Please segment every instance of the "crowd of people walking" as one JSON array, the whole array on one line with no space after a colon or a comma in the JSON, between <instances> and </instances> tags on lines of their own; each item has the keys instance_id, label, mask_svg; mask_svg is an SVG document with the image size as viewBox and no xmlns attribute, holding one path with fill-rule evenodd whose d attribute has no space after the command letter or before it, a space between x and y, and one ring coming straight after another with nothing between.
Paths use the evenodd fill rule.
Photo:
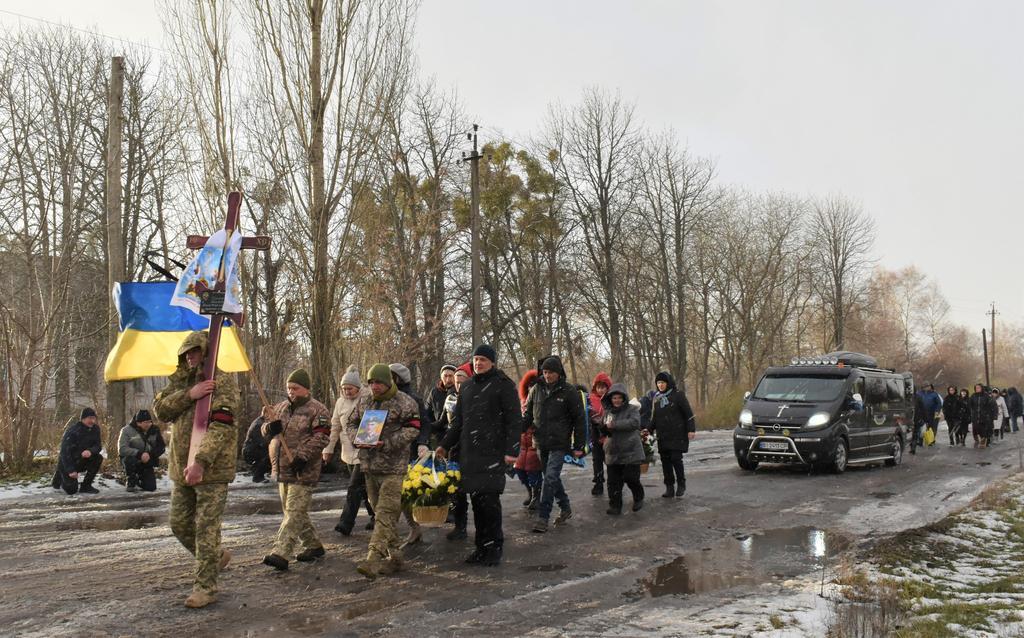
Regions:
<instances>
[{"instance_id":1,"label":"crowd of people walking","mask_svg":"<svg viewBox=\"0 0 1024 638\"><path fill-rule=\"evenodd\" d=\"M914 396L914 428L912 454L915 446L924 445L924 435L927 430L931 431L930 439L933 445L937 437L939 424L942 419L946 422L950 446L966 446L968 435L972 435L974 448L987 448L1007 434L1018 432L1024 415L1024 398L1016 388L1002 389L976 384L972 393L966 388L948 386L945 397L940 397L932 384L925 384Z\"/></svg>"}]
</instances>

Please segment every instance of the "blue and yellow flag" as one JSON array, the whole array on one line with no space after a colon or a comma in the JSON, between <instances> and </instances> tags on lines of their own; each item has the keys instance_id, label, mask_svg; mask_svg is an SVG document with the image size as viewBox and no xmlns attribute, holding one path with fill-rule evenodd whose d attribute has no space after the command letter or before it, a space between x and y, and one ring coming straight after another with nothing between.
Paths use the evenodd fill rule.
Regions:
<instances>
[{"instance_id":1,"label":"blue and yellow flag","mask_svg":"<svg viewBox=\"0 0 1024 638\"><path fill-rule=\"evenodd\" d=\"M169 305L175 290L175 282L121 282L114 285L113 295L119 318L119 334L115 345L107 357L104 372L105 381L109 382L156 376L168 376L174 372L178 363L177 352L184 338L194 330L209 330L210 320L185 308ZM241 372L250 370L251 365L234 326L226 324L222 332L217 367L223 372Z\"/></svg>"}]
</instances>

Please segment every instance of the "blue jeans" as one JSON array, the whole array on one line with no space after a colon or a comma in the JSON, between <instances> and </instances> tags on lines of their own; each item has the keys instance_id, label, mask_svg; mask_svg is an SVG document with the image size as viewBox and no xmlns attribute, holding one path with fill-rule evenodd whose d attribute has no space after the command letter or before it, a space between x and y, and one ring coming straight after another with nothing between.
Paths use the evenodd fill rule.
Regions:
<instances>
[{"instance_id":1,"label":"blue jeans","mask_svg":"<svg viewBox=\"0 0 1024 638\"><path fill-rule=\"evenodd\" d=\"M540 458L543 469L543 479L540 502L538 506L538 512L540 519L547 521L550 517L555 500L563 511L571 510L569 498L565 491L560 475L564 463L565 451L554 451L540 450Z\"/></svg>"}]
</instances>

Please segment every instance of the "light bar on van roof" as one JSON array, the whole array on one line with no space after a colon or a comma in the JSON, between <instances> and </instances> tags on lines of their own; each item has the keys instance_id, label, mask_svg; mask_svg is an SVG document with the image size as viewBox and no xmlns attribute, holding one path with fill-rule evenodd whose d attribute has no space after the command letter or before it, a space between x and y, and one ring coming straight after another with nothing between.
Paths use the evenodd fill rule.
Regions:
<instances>
[{"instance_id":1,"label":"light bar on van roof","mask_svg":"<svg viewBox=\"0 0 1024 638\"><path fill-rule=\"evenodd\" d=\"M834 365L839 365L839 359L832 357L812 357L808 358L802 357L794 357L790 363L794 366L811 366Z\"/></svg>"}]
</instances>

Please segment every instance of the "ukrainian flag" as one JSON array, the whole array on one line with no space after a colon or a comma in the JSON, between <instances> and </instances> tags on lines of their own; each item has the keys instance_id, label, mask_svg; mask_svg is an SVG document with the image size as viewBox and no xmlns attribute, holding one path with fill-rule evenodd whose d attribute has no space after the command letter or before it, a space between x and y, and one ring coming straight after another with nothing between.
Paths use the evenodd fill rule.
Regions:
<instances>
[{"instance_id":1,"label":"ukrainian flag","mask_svg":"<svg viewBox=\"0 0 1024 638\"><path fill-rule=\"evenodd\" d=\"M105 382L135 379L141 377L168 376L174 372L178 363L177 352L184 338L192 331L209 329L210 319L185 308L169 305L176 286L175 282L121 282L114 285L113 295L119 318L119 334L115 345L107 357L104 372ZM242 345L236 327L227 323L222 331L217 366L222 372L241 372L251 370L251 364Z\"/></svg>"}]
</instances>

